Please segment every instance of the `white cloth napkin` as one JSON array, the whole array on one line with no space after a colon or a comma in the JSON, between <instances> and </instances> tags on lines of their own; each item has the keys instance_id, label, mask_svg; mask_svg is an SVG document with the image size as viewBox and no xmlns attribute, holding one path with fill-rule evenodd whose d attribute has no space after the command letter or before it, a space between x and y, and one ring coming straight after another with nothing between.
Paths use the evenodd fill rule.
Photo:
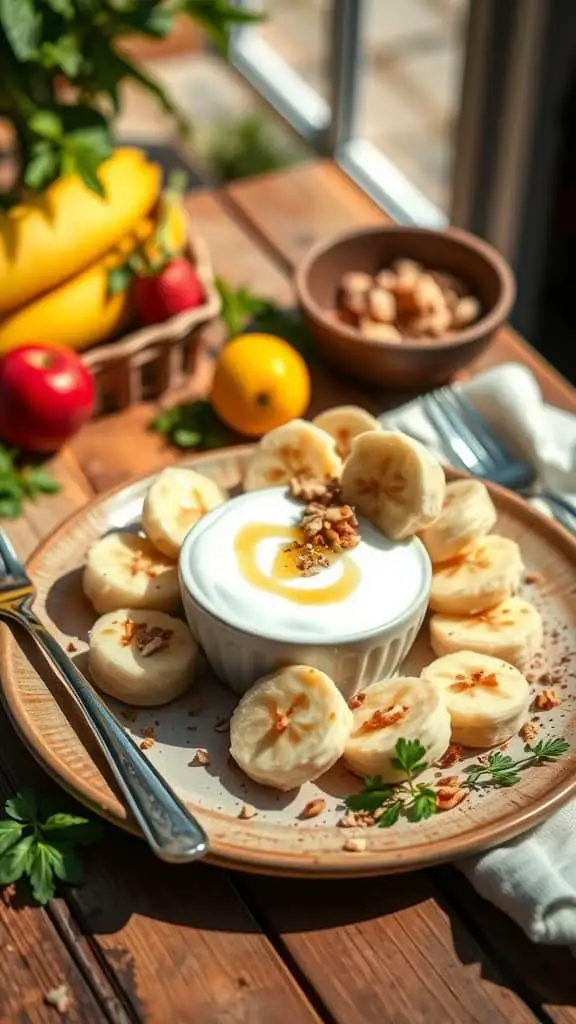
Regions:
<instances>
[{"instance_id":1,"label":"white cloth napkin","mask_svg":"<svg viewBox=\"0 0 576 1024\"><path fill-rule=\"evenodd\" d=\"M572 801L541 825L518 839L477 856L464 859L457 865L479 893L509 915L534 942L556 945L569 945L576 953L576 802ZM480 411L509 446L533 465L543 485L563 493L574 501L576 497L576 417L543 402L539 387L532 373L522 365L511 363L492 369L461 386ZM402 430L419 439L446 461L438 436L426 416L418 398L383 415L379 419L385 428ZM548 509L537 499L533 499L544 512Z\"/></svg>"}]
</instances>

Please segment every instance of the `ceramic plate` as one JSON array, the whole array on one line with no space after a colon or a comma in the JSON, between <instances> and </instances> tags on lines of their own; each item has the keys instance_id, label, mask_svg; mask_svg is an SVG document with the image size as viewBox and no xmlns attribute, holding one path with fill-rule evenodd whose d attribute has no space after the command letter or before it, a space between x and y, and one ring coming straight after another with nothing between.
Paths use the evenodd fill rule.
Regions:
<instances>
[{"instance_id":1,"label":"ceramic plate","mask_svg":"<svg viewBox=\"0 0 576 1024\"><path fill-rule=\"evenodd\" d=\"M471 795L458 807L418 824L401 822L390 829L364 829L366 850L350 853L343 848L349 831L336 826L343 813L342 798L359 789L359 782L340 766L297 792L284 794L252 784L228 759L228 734L219 727L234 708L235 698L200 664L194 686L185 697L165 708L136 711L109 700L110 706L139 743L151 731L156 742L145 752L206 827L211 843L211 861L246 870L287 874L344 876L393 872L451 859L508 839L537 823L570 795L576 786L576 759L571 752L556 763L526 771L516 786ZM0 662L5 701L15 725L28 747L48 772L80 800L121 827L134 829L89 733L74 706L38 652L2 627ZM519 541L528 572L522 593L542 610L547 631L544 664L533 667L538 678L547 670L558 671L559 708L537 715L538 739L554 736L576 736L576 681L570 640L576 638L576 542L567 533L512 494L495 487L491 490L499 512L498 531ZM94 500L60 527L34 554L28 568L38 588L37 612L85 671L87 634L95 615L81 593L81 568L89 545L108 529L129 526L137 530L143 498L152 476ZM205 454L188 461L229 489L238 491L248 447ZM424 628L405 668L412 675L433 658ZM318 797L325 801L323 814L307 821L299 817L307 802ZM211 761L207 767L194 764L196 750L207 749ZM245 802L257 809L250 821L238 817ZM508 752L521 754L524 742L514 737ZM431 770L423 777L433 779L447 771ZM534 680L535 693L544 685Z\"/></svg>"}]
</instances>

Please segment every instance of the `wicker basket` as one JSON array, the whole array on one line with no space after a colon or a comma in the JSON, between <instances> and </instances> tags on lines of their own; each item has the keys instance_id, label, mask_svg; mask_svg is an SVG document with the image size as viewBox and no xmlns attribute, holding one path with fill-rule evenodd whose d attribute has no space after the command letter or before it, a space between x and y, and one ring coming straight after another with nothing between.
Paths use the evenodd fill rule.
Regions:
<instances>
[{"instance_id":1,"label":"wicker basket","mask_svg":"<svg viewBox=\"0 0 576 1024\"><path fill-rule=\"evenodd\" d=\"M194 370L201 327L218 316L221 308L220 297L214 283L214 276L207 245L201 237L189 230L186 253L194 265L205 290L205 302L200 306L180 314L165 322L137 330L116 340L97 345L83 354L83 361L95 378L97 397L96 413L120 410L135 402L156 398L167 391L180 387Z\"/></svg>"}]
</instances>

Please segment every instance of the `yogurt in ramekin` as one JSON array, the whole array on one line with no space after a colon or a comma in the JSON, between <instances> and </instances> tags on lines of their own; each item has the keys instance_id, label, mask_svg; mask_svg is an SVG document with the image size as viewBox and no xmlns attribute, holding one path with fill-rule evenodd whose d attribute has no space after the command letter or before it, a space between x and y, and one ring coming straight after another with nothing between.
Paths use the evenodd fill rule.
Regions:
<instances>
[{"instance_id":1,"label":"yogurt in ramekin","mask_svg":"<svg viewBox=\"0 0 576 1024\"><path fill-rule=\"evenodd\" d=\"M393 542L360 516L358 546L333 556L329 565L310 577L297 572L289 547L296 539L303 505L290 497L285 487L247 493L234 498L205 515L189 533L181 549L179 567L182 596L188 623L216 675L236 692L243 693L257 678L285 664L308 664L328 674L347 698L379 679L391 676L411 648L426 612L431 580L431 564L420 540Z\"/></svg>"}]
</instances>

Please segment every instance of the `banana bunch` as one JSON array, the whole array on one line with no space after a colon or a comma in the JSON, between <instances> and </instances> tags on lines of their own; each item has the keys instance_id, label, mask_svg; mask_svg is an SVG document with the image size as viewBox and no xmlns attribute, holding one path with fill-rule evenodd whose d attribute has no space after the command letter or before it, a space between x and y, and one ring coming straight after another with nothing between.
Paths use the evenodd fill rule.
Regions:
<instances>
[{"instance_id":1,"label":"banana bunch","mask_svg":"<svg viewBox=\"0 0 576 1024\"><path fill-rule=\"evenodd\" d=\"M188 629L181 620L173 617L181 608L177 563L179 548L187 532L203 514L227 499L227 495L213 480L190 469L170 467L159 474L146 495L143 514L145 536L118 530L106 534L94 543L88 552L83 574L83 592L100 616L90 633L89 664L93 680L101 690L127 703L138 706L164 704L180 695L190 684L197 650Z\"/></svg>"},{"instance_id":2,"label":"banana bunch","mask_svg":"<svg viewBox=\"0 0 576 1024\"><path fill-rule=\"evenodd\" d=\"M0 216L0 353L28 342L55 342L82 349L113 336L125 327L131 315L129 290L112 294L109 288L109 272L127 261L129 255L141 244L152 244L161 185L160 168L147 160L140 150L118 149L98 170L105 190L105 199L85 187L77 175L64 176L46 189L42 196L34 197ZM183 247L185 239L185 221L182 211L176 207L169 212L168 233L175 249Z\"/></svg>"}]
</instances>

